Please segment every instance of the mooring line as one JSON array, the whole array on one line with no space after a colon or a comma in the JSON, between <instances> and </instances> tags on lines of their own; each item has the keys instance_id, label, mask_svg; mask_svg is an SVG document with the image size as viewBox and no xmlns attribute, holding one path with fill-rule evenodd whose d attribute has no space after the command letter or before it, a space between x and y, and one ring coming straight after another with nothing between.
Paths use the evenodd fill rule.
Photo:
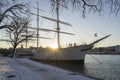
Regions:
<instances>
[{"instance_id":1,"label":"mooring line","mask_svg":"<svg viewBox=\"0 0 120 80\"><path fill-rule=\"evenodd\" d=\"M102 64L102 62L90 54L90 56L101 64Z\"/></svg>"}]
</instances>

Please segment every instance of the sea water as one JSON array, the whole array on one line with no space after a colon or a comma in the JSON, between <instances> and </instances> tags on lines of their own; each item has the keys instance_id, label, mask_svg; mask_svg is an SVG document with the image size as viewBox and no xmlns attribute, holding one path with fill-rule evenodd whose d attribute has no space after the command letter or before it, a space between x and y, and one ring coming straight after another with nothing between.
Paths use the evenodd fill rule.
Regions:
<instances>
[{"instance_id":1,"label":"sea water","mask_svg":"<svg viewBox=\"0 0 120 80\"><path fill-rule=\"evenodd\" d=\"M98 78L102 80L120 80L120 55L86 55L84 67L84 74L86 74L86 75Z\"/></svg>"}]
</instances>

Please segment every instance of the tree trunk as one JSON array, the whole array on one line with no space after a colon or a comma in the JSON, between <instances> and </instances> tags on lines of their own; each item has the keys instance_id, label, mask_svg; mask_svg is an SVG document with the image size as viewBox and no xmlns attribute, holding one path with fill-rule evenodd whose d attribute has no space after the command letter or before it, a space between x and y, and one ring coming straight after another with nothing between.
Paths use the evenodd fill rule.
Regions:
<instances>
[{"instance_id":1,"label":"tree trunk","mask_svg":"<svg viewBox=\"0 0 120 80\"><path fill-rule=\"evenodd\" d=\"M12 58L15 58L16 56L16 47L13 48Z\"/></svg>"}]
</instances>

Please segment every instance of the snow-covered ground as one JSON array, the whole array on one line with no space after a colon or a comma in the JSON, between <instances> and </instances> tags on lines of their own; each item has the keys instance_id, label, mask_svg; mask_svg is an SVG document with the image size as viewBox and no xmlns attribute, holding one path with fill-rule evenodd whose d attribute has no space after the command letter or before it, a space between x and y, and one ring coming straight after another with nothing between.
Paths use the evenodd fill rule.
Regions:
<instances>
[{"instance_id":1,"label":"snow-covered ground","mask_svg":"<svg viewBox=\"0 0 120 80\"><path fill-rule=\"evenodd\" d=\"M48 65L47 65L37 62L27 59L23 59L22 57L22 59L18 58L13 59L2 57L0 57L0 80L94 80L92 79L91 79L82 75L74 73L75 72L72 72L65 70L55 67Z\"/></svg>"}]
</instances>

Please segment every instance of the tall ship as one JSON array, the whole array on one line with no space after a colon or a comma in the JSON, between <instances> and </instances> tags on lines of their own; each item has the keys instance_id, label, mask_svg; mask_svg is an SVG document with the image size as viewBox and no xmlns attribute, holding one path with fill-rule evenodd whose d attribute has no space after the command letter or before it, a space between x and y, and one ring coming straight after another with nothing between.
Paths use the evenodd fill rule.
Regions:
<instances>
[{"instance_id":1,"label":"tall ship","mask_svg":"<svg viewBox=\"0 0 120 80\"><path fill-rule=\"evenodd\" d=\"M67 25L72 25L70 24L59 20L59 4L57 1L56 6L56 12L57 18L55 19L50 18L43 16L40 17L53 21L55 21L57 25L56 30L53 30L38 28L35 29L38 30L52 31L57 33L57 46L59 46L55 49L50 49L50 48L46 50L37 51L33 51L33 55L32 59L44 61L53 62L73 62L84 63L86 53L91 49L93 48L95 44L104 39L109 37L110 36L112 35L108 35L97 40L92 42L93 43L82 45L78 45L74 44L73 47L70 43L68 47L64 48L61 47L60 39L60 35L61 33L66 34L73 35L75 34L60 31L60 25L61 23ZM34 29L36 28L30 27L28 28Z\"/></svg>"},{"instance_id":2,"label":"tall ship","mask_svg":"<svg viewBox=\"0 0 120 80\"><path fill-rule=\"evenodd\" d=\"M59 48L53 49L50 48L46 50L41 50L37 52L38 51L33 51L33 55L32 59L39 60L39 61L52 62L64 62L79 63L84 64L85 56L89 50L91 50L94 46L95 44L104 39L112 35L108 35L95 41L87 45L82 45L76 46L76 45L65 48L57 47Z\"/></svg>"}]
</instances>

